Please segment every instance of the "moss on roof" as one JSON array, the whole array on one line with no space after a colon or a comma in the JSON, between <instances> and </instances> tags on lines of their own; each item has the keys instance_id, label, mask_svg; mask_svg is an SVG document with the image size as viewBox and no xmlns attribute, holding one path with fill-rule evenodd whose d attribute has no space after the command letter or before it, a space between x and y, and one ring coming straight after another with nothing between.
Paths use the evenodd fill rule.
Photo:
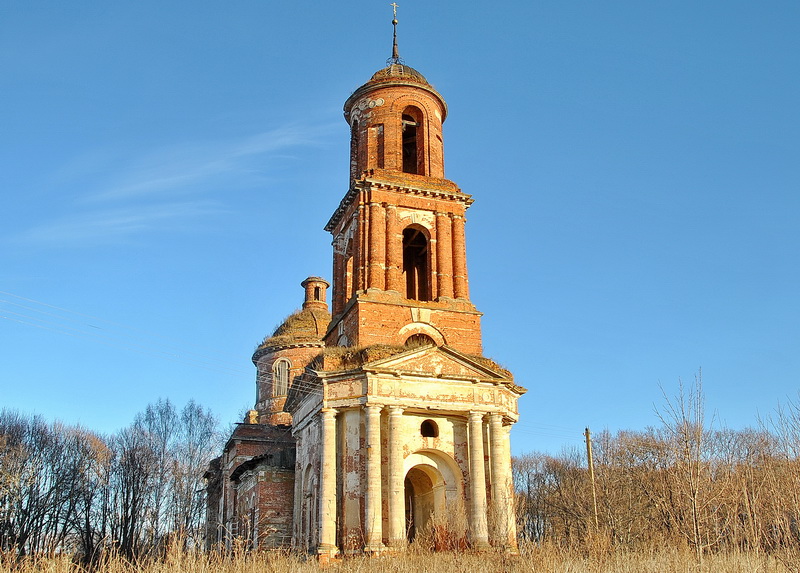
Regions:
<instances>
[{"instance_id":1,"label":"moss on roof","mask_svg":"<svg viewBox=\"0 0 800 573\"><path fill-rule=\"evenodd\" d=\"M277 327L273 333L265 338L258 348L288 345L307 342L320 342L325 334L331 318L330 314L323 310L315 308L306 308L290 315Z\"/></svg>"},{"instance_id":2,"label":"moss on roof","mask_svg":"<svg viewBox=\"0 0 800 573\"><path fill-rule=\"evenodd\" d=\"M309 365L314 370L337 371L358 368L365 364L390 357L413 349L406 346L383 345L379 344L365 347L328 347ZM512 380L514 376L507 370L499 365L493 360L484 356L465 354L461 354L473 362Z\"/></svg>"},{"instance_id":3,"label":"moss on roof","mask_svg":"<svg viewBox=\"0 0 800 573\"><path fill-rule=\"evenodd\" d=\"M347 370L360 367L368 363L395 355L409 350L406 346L379 345L381 344L364 347L326 347L323 352L310 366L314 369L330 371Z\"/></svg>"}]
</instances>

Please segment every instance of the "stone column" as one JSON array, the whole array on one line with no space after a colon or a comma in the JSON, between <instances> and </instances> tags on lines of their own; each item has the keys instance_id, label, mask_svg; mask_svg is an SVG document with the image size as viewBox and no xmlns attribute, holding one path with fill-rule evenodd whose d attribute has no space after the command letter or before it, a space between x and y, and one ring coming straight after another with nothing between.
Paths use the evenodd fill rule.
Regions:
<instances>
[{"instance_id":1,"label":"stone column","mask_svg":"<svg viewBox=\"0 0 800 573\"><path fill-rule=\"evenodd\" d=\"M484 460L483 433L483 414L479 412L469 412L469 453L470 461L471 537L474 548L479 549L486 549L488 545L486 488Z\"/></svg>"},{"instance_id":2,"label":"stone column","mask_svg":"<svg viewBox=\"0 0 800 573\"><path fill-rule=\"evenodd\" d=\"M510 504L508 512L508 543L510 547L516 550L518 548L517 537L516 515L514 505ZM504 438L503 442L504 444L505 463L510 472L512 466L512 462L510 438L511 426L503 426ZM514 499L514 489L512 476L508 475L507 488L509 499Z\"/></svg>"},{"instance_id":3,"label":"stone column","mask_svg":"<svg viewBox=\"0 0 800 573\"><path fill-rule=\"evenodd\" d=\"M384 290L385 286L385 256L386 252L385 235L385 213L381 204L372 201L369 205L369 259L368 263L369 273L369 281L367 287Z\"/></svg>"},{"instance_id":4,"label":"stone column","mask_svg":"<svg viewBox=\"0 0 800 573\"><path fill-rule=\"evenodd\" d=\"M506 465L508 461L507 450L507 434L502 423L502 414L492 412L489 416L491 455L491 485L492 507L495 522L492 534L492 541L495 546L506 547L509 543L509 523L513 501L510 496L509 478L510 466Z\"/></svg>"},{"instance_id":5,"label":"stone column","mask_svg":"<svg viewBox=\"0 0 800 573\"><path fill-rule=\"evenodd\" d=\"M336 422L335 418L336 410L328 408L323 408L320 413L321 418L320 433L320 450L321 454L320 467L320 478L319 485L320 497L318 522L319 534L319 544L317 550L318 554L330 556L336 554L337 550L335 542L336 532L336 466L335 462L336 452Z\"/></svg>"},{"instance_id":6,"label":"stone column","mask_svg":"<svg viewBox=\"0 0 800 573\"><path fill-rule=\"evenodd\" d=\"M378 552L383 549L382 536L382 507L381 484L381 459L380 416L382 407L378 405L368 405L363 408L366 414L365 427L365 443L367 455L366 466L365 519L365 552Z\"/></svg>"},{"instance_id":7,"label":"stone column","mask_svg":"<svg viewBox=\"0 0 800 573\"><path fill-rule=\"evenodd\" d=\"M405 521L405 498L403 464L402 431L402 422L403 408L396 406L390 406L388 410L389 426L388 455L389 497L388 501L389 519L389 542L391 546L400 547L406 544Z\"/></svg>"},{"instance_id":8,"label":"stone column","mask_svg":"<svg viewBox=\"0 0 800 573\"><path fill-rule=\"evenodd\" d=\"M453 215L452 242L453 276L454 284L454 293L456 298L469 298L467 274L466 261L465 226L465 221L462 215Z\"/></svg>"},{"instance_id":9,"label":"stone column","mask_svg":"<svg viewBox=\"0 0 800 573\"><path fill-rule=\"evenodd\" d=\"M400 232L400 228L399 221L397 217L397 210L395 205L387 205L386 210L386 289L400 293L404 292L402 281L401 269L402 263L402 236Z\"/></svg>"},{"instance_id":10,"label":"stone column","mask_svg":"<svg viewBox=\"0 0 800 573\"><path fill-rule=\"evenodd\" d=\"M438 292L438 296L452 298L453 296L453 263L452 248L453 244L451 234L452 223L448 213L436 212L436 219L437 274Z\"/></svg>"}]
</instances>

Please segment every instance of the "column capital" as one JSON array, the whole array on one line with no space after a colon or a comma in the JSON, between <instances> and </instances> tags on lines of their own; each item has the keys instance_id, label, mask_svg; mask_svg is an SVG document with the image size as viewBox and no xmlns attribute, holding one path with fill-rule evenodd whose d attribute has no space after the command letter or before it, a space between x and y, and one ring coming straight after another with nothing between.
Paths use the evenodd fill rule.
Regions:
<instances>
[{"instance_id":1,"label":"column capital","mask_svg":"<svg viewBox=\"0 0 800 573\"><path fill-rule=\"evenodd\" d=\"M484 417L487 414L484 412L474 411L470 411L469 414L469 421L471 422L482 421Z\"/></svg>"},{"instance_id":2,"label":"column capital","mask_svg":"<svg viewBox=\"0 0 800 573\"><path fill-rule=\"evenodd\" d=\"M400 416L404 414L405 408L401 406L395 405L390 405L385 407L387 411L390 416Z\"/></svg>"}]
</instances>

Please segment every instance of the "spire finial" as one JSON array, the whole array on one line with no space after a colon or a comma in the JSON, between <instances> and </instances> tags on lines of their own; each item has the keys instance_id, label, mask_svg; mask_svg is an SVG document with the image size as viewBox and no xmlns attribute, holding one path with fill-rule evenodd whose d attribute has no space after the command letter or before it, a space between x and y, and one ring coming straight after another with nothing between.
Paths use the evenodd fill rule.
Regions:
<instances>
[{"instance_id":1,"label":"spire finial","mask_svg":"<svg viewBox=\"0 0 800 573\"><path fill-rule=\"evenodd\" d=\"M401 64L402 62L399 53L397 41L397 26L398 22L397 17L397 11L398 5L395 1L390 4L393 8L393 18L392 22L393 28L393 46L392 55L388 62L390 64Z\"/></svg>"}]
</instances>

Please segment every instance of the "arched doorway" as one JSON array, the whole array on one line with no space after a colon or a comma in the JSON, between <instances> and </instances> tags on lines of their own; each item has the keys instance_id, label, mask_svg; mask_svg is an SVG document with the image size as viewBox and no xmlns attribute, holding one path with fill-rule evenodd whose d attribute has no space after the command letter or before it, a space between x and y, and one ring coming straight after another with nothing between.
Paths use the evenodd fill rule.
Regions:
<instances>
[{"instance_id":1,"label":"arched doorway","mask_svg":"<svg viewBox=\"0 0 800 573\"><path fill-rule=\"evenodd\" d=\"M421 532L426 530L430 525L431 518L435 512L443 512L445 508L445 484L441 474L437 469L430 465L422 464L411 468L406 475L404 483L405 495L405 509L407 538L410 543Z\"/></svg>"},{"instance_id":2,"label":"arched doorway","mask_svg":"<svg viewBox=\"0 0 800 573\"><path fill-rule=\"evenodd\" d=\"M442 451L433 449L421 449L406 457L403 464L404 470L405 508L407 539L412 541L432 525L432 518L441 519L443 525L459 537L463 537L463 532L458 530L462 526L456 523L464 508L464 487L461 468L451 455ZM420 417L420 422L426 421Z\"/></svg>"}]
</instances>

